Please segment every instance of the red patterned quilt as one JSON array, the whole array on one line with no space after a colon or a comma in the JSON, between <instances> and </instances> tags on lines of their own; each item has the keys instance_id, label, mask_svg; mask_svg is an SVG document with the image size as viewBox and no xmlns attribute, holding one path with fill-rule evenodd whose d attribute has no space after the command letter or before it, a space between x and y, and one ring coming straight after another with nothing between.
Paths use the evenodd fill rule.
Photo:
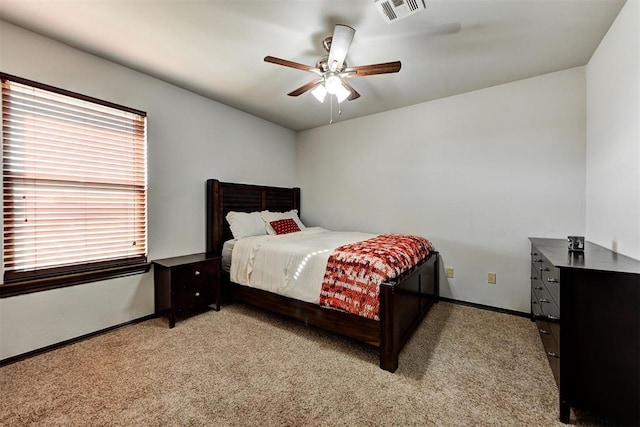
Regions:
<instances>
[{"instance_id":1,"label":"red patterned quilt","mask_svg":"<svg viewBox=\"0 0 640 427\"><path fill-rule=\"evenodd\" d=\"M385 234L367 240L338 247L329 257L320 295L320 306L327 307L344 311L371 319L379 320L379 288L381 283L391 280L415 265L432 251L433 247L429 240L417 236L390 234Z\"/></svg>"}]
</instances>

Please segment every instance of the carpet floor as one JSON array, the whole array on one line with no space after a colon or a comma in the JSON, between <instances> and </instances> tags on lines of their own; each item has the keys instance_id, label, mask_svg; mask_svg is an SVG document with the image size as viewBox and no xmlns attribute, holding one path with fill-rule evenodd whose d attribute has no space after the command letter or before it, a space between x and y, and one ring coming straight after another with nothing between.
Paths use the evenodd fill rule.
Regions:
<instances>
[{"instance_id":1,"label":"carpet floor","mask_svg":"<svg viewBox=\"0 0 640 427\"><path fill-rule=\"evenodd\" d=\"M558 420L558 392L534 323L525 318L444 302L435 305L400 354L399 369L393 374L379 369L376 349L242 305L224 306L220 312L210 311L178 321L175 328L170 330L164 317L129 326L0 368L0 426L421 426L564 426ZM572 425L595 425L594 421L572 413Z\"/></svg>"}]
</instances>

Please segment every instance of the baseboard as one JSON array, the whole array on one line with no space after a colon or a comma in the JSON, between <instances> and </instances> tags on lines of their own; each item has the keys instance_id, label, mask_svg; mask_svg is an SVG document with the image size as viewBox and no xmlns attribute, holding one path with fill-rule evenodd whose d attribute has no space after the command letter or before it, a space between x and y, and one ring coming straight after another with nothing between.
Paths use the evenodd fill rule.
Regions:
<instances>
[{"instance_id":1,"label":"baseboard","mask_svg":"<svg viewBox=\"0 0 640 427\"><path fill-rule=\"evenodd\" d=\"M4 359L0 360L0 367L14 363L38 355L42 354L97 336L113 331L117 329L135 324L158 317L158 314L152 314L146 316L100 330L67 340L44 347L25 353L17 355ZM472 307L521 317L530 318L531 314L517 311L485 305L444 297L440 297L439 300L455 304L458 304Z\"/></svg>"},{"instance_id":2,"label":"baseboard","mask_svg":"<svg viewBox=\"0 0 640 427\"><path fill-rule=\"evenodd\" d=\"M14 363L38 355L70 345L87 339L113 331L117 329L135 324L158 317L156 313L149 315L103 329L80 336L31 351L0 360L0 367Z\"/></svg>"},{"instance_id":3,"label":"baseboard","mask_svg":"<svg viewBox=\"0 0 640 427\"><path fill-rule=\"evenodd\" d=\"M531 314L523 312L512 310L496 307L480 304L464 301L443 297L439 297L439 300L451 303L468 306L481 309L512 315L520 317L531 318Z\"/></svg>"}]
</instances>

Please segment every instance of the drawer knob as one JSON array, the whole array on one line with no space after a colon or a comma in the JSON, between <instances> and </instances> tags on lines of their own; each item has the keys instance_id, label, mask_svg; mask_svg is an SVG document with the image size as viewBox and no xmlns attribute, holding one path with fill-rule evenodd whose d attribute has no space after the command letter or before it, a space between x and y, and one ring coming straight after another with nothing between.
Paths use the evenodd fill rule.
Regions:
<instances>
[{"instance_id":1,"label":"drawer knob","mask_svg":"<svg viewBox=\"0 0 640 427\"><path fill-rule=\"evenodd\" d=\"M542 334L548 335L550 332L544 329L540 328L539 331Z\"/></svg>"},{"instance_id":2,"label":"drawer knob","mask_svg":"<svg viewBox=\"0 0 640 427\"><path fill-rule=\"evenodd\" d=\"M559 356L554 352L548 351L547 354L549 357L553 357L558 358Z\"/></svg>"},{"instance_id":3,"label":"drawer knob","mask_svg":"<svg viewBox=\"0 0 640 427\"><path fill-rule=\"evenodd\" d=\"M540 303L549 303L549 300L548 300L544 298L541 298L539 299Z\"/></svg>"},{"instance_id":4,"label":"drawer knob","mask_svg":"<svg viewBox=\"0 0 640 427\"><path fill-rule=\"evenodd\" d=\"M529 280L538 280L537 277L533 276L529 278L531 279Z\"/></svg>"},{"instance_id":5,"label":"drawer knob","mask_svg":"<svg viewBox=\"0 0 640 427\"><path fill-rule=\"evenodd\" d=\"M531 256L538 256L538 253L533 252L532 251Z\"/></svg>"},{"instance_id":6,"label":"drawer knob","mask_svg":"<svg viewBox=\"0 0 640 427\"><path fill-rule=\"evenodd\" d=\"M196 297L199 297L200 295L199 291L198 293L197 291L195 294Z\"/></svg>"},{"instance_id":7,"label":"drawer knob","mask_svg":"<svg viewBox=\"0 0 640 427\"><path fill-rule=\"evenodd\" d=\"M556 283L559 281L556 279L552 278L548 278L547 281L551 283Z\"/></svg>"},{"instance_id":8,"label":"drawer knob","mask_svg":"<svg viewBox=\"0 0 640 427\"><path fill-rule=\"evenodd\" d=\"M543 290L543 287L541 286L537 286L533 289L538 290Z\"/></svg>"},{"instance_id":9,"label":"drawer knob","mask_svg":"<svg viewBox=\"0 0 640 427\"><path fill-rule=\"evenodd\" d=\"M546 267L540 267L540 271L548 271L550 270Z\"/></svg>"},{"instance_id":10,"label":"drawer knob","mask_svg":"<svg viewBox=\"0 0 640 427\"><path fill-rule=\"evenodd\" d=\"M194 274L195 275L197 276L200 275L200 272L196 270Z\"/></svg>"}]
</instances>

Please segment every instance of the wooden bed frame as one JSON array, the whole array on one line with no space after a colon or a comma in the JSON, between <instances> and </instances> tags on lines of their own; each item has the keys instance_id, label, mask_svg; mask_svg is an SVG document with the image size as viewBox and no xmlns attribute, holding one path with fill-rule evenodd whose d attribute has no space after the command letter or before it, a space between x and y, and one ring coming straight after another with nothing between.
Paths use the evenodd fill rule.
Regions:
<instances>
[{"instance_id":1,"label":"wooden bed frame","mask_svg":"<svg viewBox=\"0 0 640 427\"><path fill-rule=\"evenodd\" d=\"M240 285L230 282L228 273L222 272L223 293L232 299L301 321L308 324L378 347L380 352L380 368L392 372L397 369L399 352L431 307L439 298L438 267L438 252L434 251L414 268L406 272L392 282L381 284L379 321L369 319L296 300L258 289ZM220 256L223 243L233 237L225 218L229 211L251 212L265 210L280 212L296 209L300 212L300 189L241 184L221 182L215 179L208 179L206 185L206 229L207 254Z\"/></svg>"}]
</instances>

